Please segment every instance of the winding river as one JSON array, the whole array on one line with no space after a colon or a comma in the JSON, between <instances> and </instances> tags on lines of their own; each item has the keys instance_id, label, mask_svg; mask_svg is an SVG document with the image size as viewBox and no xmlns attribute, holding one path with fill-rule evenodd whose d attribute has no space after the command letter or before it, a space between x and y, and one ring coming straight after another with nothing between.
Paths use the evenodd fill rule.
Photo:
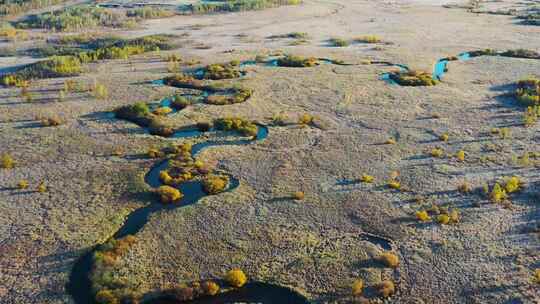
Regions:
<instances>
[{"instance_id":1,"label":"winding river","mask_svg":"<svg viewBox=\"0 0 540 304\"><path fill-rule=\"evenodd\" d=\"M214 303L236 303L240 302L272 304L309 304L310 302L303 296L288 288L264 282L250 282L241 288L221 293L212 297L203 297L193 300L180 302L164 297L158 297L144 303L162 304L181 303L201 304ZM113 239L119 239L129 235L135 235L144 227L151 215L157 212L163 212L197 203L202 198L209 195L203 191L202 183L196 179L182 183L178 188L184 195L179 203L173 204L163 204L157 201L146 206L136 209L127 216L123 224L113 235ZM93 267L93 256L99 244L90 249L76 261L70 274L67 290L77 304L95 304L91 281L89 277ZM269 130L265 125L257 124L257 135L253 138L242 137L232 140L209 140L192 145L191 154L194 159L202 151L212 147L228 145L247 145L263 140L268 136ZM154 189L163 185L159 177L160 172L168 168L169 164L169 159L162 159L152 166L144 178L147 185ZM390 240L366 233L359 238L378 245L387 250L393 249ZM170 138L180 139L200 137L205 132L195 129L177 130ZM229 183L225 191L231 191L239 187L239 180L233 176L229 175ZM318 58L320 64L327 64L350 65L328 59ZM158 105L162 107L169 107L171 103L171 98L165 98ZM277 59L272 59L263 64L274 67L278 66ZM246 61L241 63L241 67L256 65L256 61ZM164 86L164 80L156 80L151 83L156 86ZM200 98L212 93L203 90ZM179 111L173 108L172 112L166 115L171 115ZM404 65L400 67L407 69Z\"/></svg>"},{"instance_id":2,"label":"winding river","mask_svg":"<svg viewBox=\"0 0 540 304\"><path fill-rule=\"evenodd\" d=\"M306 298L288 288L261 282L251 282L241 288L226 292L210 298L205 297L181 303L198 303L247 302L303 304L310 303ZM184 195L180 202L173 204L162 204L157 201L146 206L136 209L127 216L122 226L114 233L113 238L119 239L129 235L134 235L142 229L152 214L182 207L197 203L203 197L209 195L203 191L202 183L196 180L180 183L179 189ZM98 244L77 260L72 269L67 287L68 292L73 298L77 304L94 304L91 282L89 276L93 266L93 255L98 246ZM226 141L212 140L206 141L193 145L191 152L193 159L202 151L208 148L227 145L245 145L264 140L268 135L269 131L267 127L261 124L257 124L257 135L250 139L243 137L233 140ZM155 188L163 185L159 178L160 171L165 170L169 165L169 160L165 159L157 162L145 176L144 180L150 187ZM196 129L176 131L172 137L180 139L198 137L204 133ZM239 180L229 174L229 185L225 191L231 191L239 187ZM157 299L147 303L180 303L175 300L163 299ZM170 99L161 100L161 105L165 106L170 103Z\"/></svg>"}]
</instances>

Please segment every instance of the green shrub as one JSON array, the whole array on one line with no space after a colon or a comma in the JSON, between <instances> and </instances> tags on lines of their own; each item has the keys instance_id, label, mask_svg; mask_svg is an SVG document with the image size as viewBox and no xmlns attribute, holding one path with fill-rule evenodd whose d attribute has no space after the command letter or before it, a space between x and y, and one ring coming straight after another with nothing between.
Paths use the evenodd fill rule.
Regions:
<instances>
[{"instance_id":1,"label":"green shrub","mask_svg":"<svg viewBox=\"0 0 540 304\"><path fill-rule=\"evenodd\" d=\"M3 77L3 83L6 85L22 86L20 84L27 80L47 78L66 77L77 75L82 72L81 62L76 57L70 56L54 56L49 59L28 65L13 73Z\"/></svg>"},{"instance_id":2,"label":"green shrub","mask_svg":"<svg viewBox=\"0 0 540 304\"><path fill-rule=\"evenodd\" d=\"M330 40L329 38L329 43L331 46L338 47L345 47L350 45L350 42L344 39L340 38L331 38Z\"/></svg>"},{"instance_id":3,"label":"green shrub","mask_svg":"<svg viewBox=\"0 0 540 304\"><path fill-rule=\"evenodd\" d=\"M112 10L91 6L79 5L77 6L69 6L65 8L51 12L46 12L38 15L34 15L22 21L16 23L16 26L20 28L36 28L51 29L61 31L71 31L99 27L97 26L112 27L126 27L126 17L125 13L116 12Z\"/></svg>"},{"instance_id":4,"label":"green shrub","mask_svg":"<svg viewBox=\"0 0 540 304\"><path fill-rule=\"evenodd\" d=\"M205 67L202 71L203 73L202 78L207 79L215 80L228 79L237 78L241 76L241 72L238 70L237 66L230 63L228 64L212 64Z\"/></svg>"},{"instance_id":5,"label":"green shrub","mask_svg":"<svg viewBox=\"0 0 540 304\"><path fill-rule=\"evenodd\" d=\"M527 106L531 106L540 105L540 79L532 77L533 78L524 79L517 82L517 88L515 93L519 102Z\"/></svg>"},{"instance_id":6,"label":"green shrub","mask_svg":"<svg viewBox=\"0 0 540 304\"><path fill-rule=\"evenodd\" d=\"M23 13L32 10L51 6L66 2L66 0L7 0L3 0L0 5L0 15L11 15Z\"/></svg>"},{"instance_id":7,"label":"green shrub","mask_svg":"<svg viewBox=\"0 0 540 304\"><path fill-rule=\"evenodd\" d=\"M435 85L439 83L437 80L433 79L431 74L421 71L414 71L410 70L412 71L407 71L393 72L389 74L390 79L394 80L397 84L404 86L431 86Z\"/></svg>"},{"instance_id":8,"label":"green shrub","mask_svg":"<svg viewBox=\"0 0 540 304\"><path fill-rule=\"evenodd\" d=\"M150 19L165 18L170 17L175 15L175 12L173 11L160 8L152 7L145 7L141 8L137 8L132 10L128 10L127 12L127 16L130 17L145 19Z\"/></svg>"},{"instance_id":9,"label":"green shrub","mask_svg":"<svg viewBox=\"0 0 540 304\"><path fill-rule=\"evenodd\" d=\"M363 36L355 38L354 41L358 43L378 43L382 41L378 36L372 35L365 35L367 36Z\"/></svg>"},{"instance_id":10,"label":"green shrub","mask_svg":"<svg viewBox=\"0 0 540 304\"><path fill-rule=\"evenodd\" d=\"M179 95L175 95L172 99L171 103L171 107L175 108L176 109L183 109L192 104L191 100L183 96Z\"/></svg>"},{"instance_id":11,"label":"green shrub","mask_svg":"<svg viewBox=\"0 0 540 304\"><path fill-rule=\"evenodd\" d=\"M319 61L317 58L313 57L305 58L306 57L288 55L286 56L278 59L277 61L277 65L283 67L312 67L318 65L319 65Z\"/></svg>"},{"instance_id":12,"label":"green shrub","mask_svg":"<svg viewBox=\"0 0 540 304\"><path fill-rule=\"evenodd\" d=\"M220 12L236 12L240 11L261 10L267 8L280 6L285 5L296 5L302 3L302 0L227 0L223 1L206 1L195 4L191 4L189 7L190 11L195 14L213 13Z\"/></svg>"},{"instance_id":13,"label":"green shrub","mask_svg":"<svg viewBox=\"0 0 540 304\"><path fill-rule=\"evenodd\" d=\"M257 125L247 120L241 118L233 117L229 117L227 118L219 118L214 120L214 125L216 129L226 131L236 131L240 133L245 136L250 136L254 137L258 134L258 129Z\"/></svg>"}]
</instances>

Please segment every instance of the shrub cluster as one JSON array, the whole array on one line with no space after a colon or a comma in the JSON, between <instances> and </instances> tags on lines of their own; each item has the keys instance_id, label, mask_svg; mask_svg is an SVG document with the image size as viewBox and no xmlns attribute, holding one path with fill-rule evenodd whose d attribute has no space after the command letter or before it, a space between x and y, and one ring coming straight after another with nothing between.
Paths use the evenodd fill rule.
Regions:
<instances>
[{"instance_id":1,"label":"shrub cluster","mask_svg":"<svg viewBox=\"0 0 540 304\"><path fill-rule=\"evenodd\" d=\"M229 0L221 1L209 0L211 1L206 1L195 4L188 5L188 10L195 14L215 13L220 12L233 12L255 10L261 10L267 8L280 6L285 5L297 5L303 2L300 0Z\"/></svg>"},{"instance_id":2,"label":"shrub cluster","mask_svg":"<svg viewBox=\"0 0 540 304\"><path fill-rule=\"evenodd\" d=\"M320 64L318 59L314 57L305 58L300 56L286 55L286 56L278 59L277 61L277 65L283 67L311 67L316 66Z\"/></svg>"},{"instance_id":3,"label":"shrub cluster","mask_svg":"<svg viewBox=\"0 0 540 304\"><path fill-rule=\"evenodd\" d=\"M494 203L500 203L509 199L509 194L520 191L524 186L524 182L520 178L516 176L508 177L502 179L494 184L491 190L487 189L489 196L490 200Z\"/></svg>"},{"instance_id":4,"label":"shrub cluster","mask_svg":"<svg viewBox=\"0 0 540 304\"><path fill-rule=\"evenodd\" d=\"M43 8L59 4L64 2L67 0L3 0L0 5L0 15L11 15L18 14L32 10L36 9Z\"/></svg>"},{"instance_id":5,"label":"shrub cluster","mask_svg":"<svg viewBox=\"0 0 540 304\"><path fill-rule=\"evenodd\" d=\"M15 160L8 154L3 154L0 160L0 168L7 169L12 169L15 165Z\"/></svg>"},{"instance_id":6,"label":"shrub cluster","mask_svg":"<svg viewBox=\"0 0 540 304\"><path fill-rule=\"evenodd\" d=\"M515 93L519 102L525 105L530 106L540 105L540 79L534 78L530 78L528 79L524 79L517 82L517 88Z\"/></svg>"},{"instance_id":7,"label":"shrub cluster","mask_svg":"<svg viewBox=\"0 0 540 304\"><path fill-rule=\"evenodd\" d=\"M254 137L257 136L258 130L257 125L252 122L242 118L234 117L228 117L226 118L219 118L214 120L214 125L216 129L226 131L236 131L240 133L245 136L250 136Z\"/></svg>"},{"instance_id":8,"label":"shrub cluster","mask_svg":"<svg viewBox=\"0 0 540 304\"><path fill-rule=\"evenodd\" d=\"M133 27L136 21L135 18L128 18L125 12L118 12L103 8L87 5L78 5L74 6L69 6L62 9L31 16L15 24L20 28L40 28L61 31L72 31L97 27L101 26L106 27Z\"/></svg>"},{"instance_id":9,"label":"shrub cluster","mask_svg":"<svg viewBox=\"0 0 540 304\"><path fill-rule=\"evenodd\" d=\"M431 86L435 85L439 83L439 81L433 78L431 74L423 71L416 71L411 70L405 71L393 72L389 74L390 79L391 79L400 85L405 86Z\"/></svg>"},{"instance_id":10,"label":"shrub cluster","mask_svg":"<svg viewBox=\"0 0 540 304\"><path fill-rule=\"evenodd\" d=\"M216 80L227 79L231 79L240 77L242 75L238 68L237 62L233 62L226 64L211 64L203 68L201 78L206 79Z\"/></svg>"},{"instance_id":11,"label":"shrub cluster","mask_svg":"<svg viewBox=\"0 0 540 304\"><path fill-rule=\"evenodd\" d=\"M431 222L433 217L441 224L445 224L458 223L460 219L460 215L458 209L452 209L445 207L441 207L433 204L430 208L422 210L416 211L415 215L418 220L422 222Z\"/></svg>"},{"instance_id":12,"label":"shrub cluster","mask_svg":"<svg viewBox=\"0 0 540 304\"><path fill-rule=\"evenodd\" d=\"M228 283L232 286L238 288L243 286L247 281L247 277L244 272L240 269L238 267L227 272L224 279Z\"/></svg>"},{"instance_id":13,"label":"shrub cluster","mask_svg":"<svg viewBox=\"0 0 540 304\"><path fill-rule=\"evenodd\" d=\"M160 186L157 190L157 194L159 197L161 202L165 204L170 203L175 203L180 201L183 196L183 194L177 189L173 187L166 185L162 185L164 186Z\"/></svg>"},{"instance_id":14,"label":"shrub cluster","mask_svg":"<svg viewBox=\"0 0 540 304\"><path fill-rule=\"evenodd\" d=\"M134 300L139 298L135 291L126 289L128 283L126 279L118 276L113 275L113 270L120 260L120 257L126 254L131 246L137 242L136 236L129 235L121 239L111 239L97 248L93 256L93 266L89 277L92 284L92 289L94 293L94 299L97 303L102 304L120 303L122 301Z\"/></svg>"},{"instance_id":15,"label":"shrub cluster","mask_svg":"<svg viewBox=\"0 0 540 304\"><path fill-rule=\"evenodd\" d=\"M228 176L218 175L207 175L202 181L203 189L206 193L211 194L217 194L226 190L229 180Z\"/></svg>"},{"instance_id":16,"label":"shrub cluster","mask_svg":"<svg viewBox=\"0 0 540 304\"><path fill-rule=\"evenodd\" d=\"M67 77L77 75L82 71L81 63L78 58L71 56L54 56L49 59L31 64L28 65L13 73L4 76L2 80L3 84L7 86L24 86L25 81L36 79L62 77Z\"/></svg>"},{"instance_id":17,"label":"shrub cluster","mask_svg":"<svg viewBox=\"0 0 540 304\"><path fill-rule=\"evenodd\" d=\"M147 104L143 102L138 102L134 104L122 106L114 110L115 116L118 118L127 120L131 122L135 123L140 126L148 129L151 134L156 135L167 137L170 136L174 133L174 129L166 125L162 120L162 116L151 113L149 108Z\"/></svg>"}]
</instances>

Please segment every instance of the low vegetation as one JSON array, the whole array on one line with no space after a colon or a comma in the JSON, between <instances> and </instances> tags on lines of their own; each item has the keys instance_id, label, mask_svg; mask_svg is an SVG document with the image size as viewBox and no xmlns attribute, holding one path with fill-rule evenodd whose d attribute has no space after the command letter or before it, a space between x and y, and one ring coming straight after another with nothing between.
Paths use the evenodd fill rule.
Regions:
<instances>
[{"instance_id":1,"label":"low vegetation","mask_svg":"<svg viewBox=\"0 0 540 304\"><path fill-rule=\"evenodd\" d=\"M30 16L16 23L16 27L21 28L39 28L60 31L75 31L100 27L127 28L133 28L141 20L145 19L162 18L174 15L174 12L158 8L152 8L148 7L125 11L114 10L105 8L88 5L77 5L75 6L70 6L54 11Z\"/></svg>"},{"instance_id":2,"label":"low vegetation","mask_svg":"<svg viewBox=\"0 0 540 304\"><path fill-rule=\"evenodd\" d=\"M387 267L393 268L397 268L399 265L399 257L396 255L392 253L388 252L383 252L377 259L378 261Z\"/></svg>"},{"instance_id":3,"label":"low vegetation","mask_svg":"<svg viewBox=\"0 0 540 304\"><path fill-rule=\"evenodd\" d=\"M390 79L403 86L431 86L435 85L439 83L439 81L433 78L431 74L423 71L415 71L411 70L409 71L405 71L393 72L389 74Z\"/></svg>"},{"instance_id":4,"label":"low vegetation","mask_svg":"<svg viewBox=\"0 0 540 304\"><path fill-rule=\"evenodd\" d=\"M216 13L223 12L234 12L243 11L258 10L285 5L297 5L303 2L301 0L231 0L219 1L211 0L209 1L201 1L200 3L192 4L188 6L188 10L192 13L197 14Z\"/></svg>"},{"instance_id":5,"label":"low vegetation","mask_svg":"<svg viewBox=\"0 0 540 304\"><path fill-rule=\"evenodd\" d=\"M43 8L55 5L60 4L67 0L16 0L12 1L6 0L1 2L0 7L0 15L11 15L20 14L31 10Z\"/></svg>"},{"instance_id":6,"label":"low vegetation","mask_svg":"<svg viewBox=\"0 0 540 304\"><path fill-rule=\"evenodd\" d=\"M382 39L379 37L375 35L364 35L366 36L361 36L354 39L354 42L359 43L378 43L382 42Z\"/></svg>"},{"instance_id":7,"label":"low vegetation","mask_svg":"<svg viewBox=\"0 0 540 304\"><path fill-rule=\"evenodd\" d=\"M239 63L235 62L231 62L226 64L212 64L207 66L201 70L201 78L204 79L218 80L225 79L231 79L240 77L242 75L238 68Z\"/></svg>"},{"instance_id":8,"label":"low vegetation","mask_svg":"<svg viewBox=\"0 0 540 304\"><path fill-rule=\"evenodd\" d=\"M80 60L78 58L71 56L54 56L49 59L28 65L11 74L4 76L2 80L3 84L7 86L16 86L20 87L24 86L26 81L34 79L65 77L75 76L82 72L82 68Z\"/></svg>"},{"instance_id":9,"label":"low vegetation","mask_svg":"<svg viewBox=\"0 0 540 304\"><path fill-rule=\"evenodd\" d=\"M309 57L307 58L299 56L288 55L286 56L278 59L277 61L277 65L283 67L311 67L316 66L320 64L318 59L314 57Z\"/></svg>"},{"instance_id":10,"label":"low vegetation","mask_svg":"<svg viewBox=\"0 0 540 304\"><path fill-rule=\"evenodd\" d=\"M173 187L167 185L163 185L158 188L156 192L159 197L161 202L165 204L172 203L176 203L180 201L183 196L183 194L177 189Z\"/></svg>"},{"instance_id":11,"label":"low vegetation","mask_svg":"<svg viewBox=\"0 0 540 304\"><path fill-rule=\"evenodd\" d=\"M14 168L15 164L15 159L14 161L13 157L8 154L3 154L0 160L0 168L6 169L10 169Z\"/></svg>"},{"instance_id":12,"label":"low vegetation","mask_svg":"<svg viewBox=\"0 0 540 304\"><path fill-rule=\"evenodd\" d=\"M211 194L217 194L226 190L228 183L229 185L229 180L228 176L220 175L207 175L202 181L203 189L206 193Z\"/></svg>"},{"instance_id":13,"label":"low vegetation","mask_svg":"<svg viewBox=\"0 0 540 304\"><path fill-rule=\"evenodd\" d=\"M540 105L540 79L532 77L530 78L521 80L517 82L517 88L515 92L518 101L524 105L529 106L535 106Z\"/></svg>"},{"instance_id":14,"label":"low vegetation","mask_svg":"<svg viewBox=\"0 0 540 304\"><path fill-rule=\"evenodd\" d=\"M247 281L247 277L243 271L240 269L236 268L229 271L228 271L224 278L227 283L234 287L238 288L243 286Z\"/></svg>"},{"instance_id":15,"label":"low vegetation","mask_svg":"<svg viewBox=\"0 0 540 304\"><path fill-rule=\"evenodd\" d=\"M137 241L136 237L129 235L120 239L112 239L101 245L94 251L93 258L93 265L89 276L92 286L95 302L100 304L123 303L133 303L138 300L139 296L135 291L127 287L129 280L128 278L113 275L113 271L120 261L120 258L125 255L128 251Z\"/></svg>"},{"instance_id":16,"label":"low vegetation","mask_svg":"<svg viewBox=\"0 0 540 304\"><path fill-rule=\"evenodd\" d=\"M351 294L354 296L359 296L362 294L364 286L364 282L360 279L358 279L354 281L351 286Z\"/></svg>"},{"instance_id":17,"label":"low vegetation","mask_svg":"<svg viewBox=\"0 0 540 304\"><path fill-rule=\"evenodd\" d=\"M226 118L219 118L214 120L214 125L217 130L228 131L236 131L245 136L257 137L258 129L257 125L252 122L242 118L234 117L228 117Z\"/></svg>"},{"instance_id":18,"label":"low vegetation","mask_svg":"<svg viewBox=\"0 0 540 304\"><path fill-rule=\"evenodd\" d=\"M395 285L392 281L388 280L384 280L386 281L383 281L376 286L376 289L378 293L381 297L385 298L389 297L395 293Z\"/></svg>"},{"instance_id":19,"label":"low vegetation","mask_svg":"<svg viewBox=\"0 0 540 304\"><path fill-rule=\"evenodd\" d=\"M342 38L332 38L328 40L329 44L334 47L345 47L350 45L350 41L347 40Z\"/></svg>"}]
</instances>

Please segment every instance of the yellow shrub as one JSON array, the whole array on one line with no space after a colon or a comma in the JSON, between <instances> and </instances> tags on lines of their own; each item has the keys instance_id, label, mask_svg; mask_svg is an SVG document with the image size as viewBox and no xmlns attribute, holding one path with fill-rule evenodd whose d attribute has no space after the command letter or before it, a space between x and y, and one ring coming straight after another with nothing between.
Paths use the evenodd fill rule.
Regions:
<instances>
[{"instance_id":1,"label":"yellow shrub","mask_svg":"<svg viewBox=\"0 0 540 304\"><path fill-rule=\"evenodd\" d=\"M220 288L218 284L213 281L207 281L203 283L202 287L205 293L205 294L210 295L212 296L217 294L219 292Z\"/></svg>"},{"instance_id":2,"label":"yellow shrub","mask_svg":"<svg viewBox=\"0 0 540 304\"><path fill-rule=\"evenodd\" d=\"M446 133L445 133L441 135L440 134L439 139L442 141L447 142L449 139L449 135Z\"/></svg>"},{"instance_id":3,"label":"yellow shrub","mask_svg":"<svg viewBox=\"0 0 540 304\"><path fill-rule=\"evenodd\" d=\"M417 211L416 214L416 218L420 221L424 222L432 220L431 219L431 218L426 210L421 210L423 211Z\"/></svg>"},{"instance_id":4,"label":"yellow shrub","mask_svg":"<svg viewBox=\"0 0 540 304\"><path fill-rule=\"evenodd\" d=\"M515 176L513 176L507 180L505 186L505 191L508 193L512 193L520 190L520 187L522 183L519 177Z\"/></svg>"},{"instance_id":5,"label":"yellow shrub","mask_svg":"<svg viewBox=\"0 0 540 304\"><path fill-rule=\"evenodd\" d=\"M308 125L313 123L314 119L315 118L311 115L306 113L299 117L299 124L304 125Z\"/></svg>"},{"instance_id":6,"label":"yellow shrub","mask_svg":"<svg viewBox=\"0 0 540 304\"><path fill-rule=\"evenodd\" d=\"M396 189L397 190L401 189L401 185L399 181L395 180L392 180L388 182L388 186L392 189Z\"/></svg>"},{"instance_id":7,"label":"yellow shrub","mask_svg":"<svg viewBox=\"0 0 540 304\"><path fill-rule=\"evenodd\" d=\"M382 253L378 258L378 260L386 266L392 268L397 268L399 265L399 258L398 256L394 254L389 252L384 252L386 253Z\"/></svg>"},{"instance_id":8,"label":"yellow shrub","mask_svg":"<svg viewBox=\"0 0 540 304\"><path fill-rule=\"evenodd\" d=\"M13 168L15 164L15 162L13 158L8 154L4 154L1 159L0 166L0 168L9 169Z\"/></svg>"},{"instance_id":9,"label":"yellow shrub","mask_svg":"<svg viewBox=\"0 0 540 304\"><path fill-rule=\"evenodd\" d=\"M172 109L169 107L159 107L152 112L157 115L164 116L172 112Z\"/></svg>"},{"instance_id":10,"label":"yellow shrub","mask_svg":"<svg viewBox=\"0 0 540 304\"><path fill-rule=\"evenodd\" d=\"M304 192L300 191L295 191L297 192L293 193L293 198L296 200L303 200L305 196Z\"/></svg>"},{"instance_id":11,"label":"yellow shrub","mask_svg":"<svg viewBox=\"0 0 540 304\"><path fill-rule=\"evenodd\" d=\"M450 211L448 215L451 223L455 223L459 222L460 218L460 215L458 210L454 209Z\"/></svg>"},{"instance_id":12,"label":"yellow shrub","mask_svg":"<svg viewBox=\"0 0 540 304\"><path fill-rule=\"evenodd\" d=\"M456 158L460 161L464 161L465 159L465 152L462 150L458 151L456 154Z\"/></svg>"},{"instance_id":13,"label":"yellow shrub","mask_svg":"<svg viewBox=\"0 0 540 304\"><path fill-rule=\"evenodd\" d=\"M441 214L437 216L437 220L440 224L444 224L444 225L449 223L450 221L450 217L446 214Z\"/></svg>"},{"instance_id":14,"label":"yellow shrub","mask_svg":"<svg viewBox=\"0 0 540 304\"><path fill-rule=\"evenodd\" d=\"M162 156L160 151L158 149L152 148L150 149L149 149L147 153L148 157L153 158L158 158Z\"/></svg>"},{"instance_id":15,"label":"yellow shrub","mask_svg":"<svg viewBox=\"0 0 540 304\"><path fill-rule=\"evenodd\" d=\"M179 201L183 196L183 195L178 189L165 185L164 186L160 186L157 191L158 194L162 203L173 203Z\"/></svg>"},{"instance_id":16,"label":"yellow shrub","mask_svg":"<svg viewBox=\"0 0 540 304\"><path fill-rule=\"evenodd\" d=\"M169 174L167 171L163 170L164 171L160 171L159 176L160 182L161 180L164 184L168 185L172 184L173 180L173 179Z\"/></svg>"},{"instance_id":17,"label":"yellow shrub","mask_svg":"<svg viewBox=\"0 0 540 304\"><path fill-rule=\"evenodd\" d=\"M393 282L389 280L385 280L378 284L376 288L379 295L385 298L390 296L394 294L395 292L395 286Z\"/></svg>"},{"instance_id":18,"label":"yellow shrub","mask_svg":"<svg viewBox=\"0 0 540 304\"><path fill-rule=\"evenodd\" d=\"M385 143L386 144L392 144L390 145L396 144L396 140L392 138L390 138L386 140Z\"/></svg>"},{"instance_id":19,"label":"yellow shrub","mask_svg":"<svg viewBox=\"0 0 540 304\"><path fill-rule=\"evenodd\" d=\"M363 174L360 179L361 182L368 183L372 183L374 181L374 177L370 175L364 174Z\"/></svg>"},{"instance_id":20,"label":"yellow shrub","mask_svg":"<svg viewBox=\"0 0 540 304\"><path fill-rule=\"evenodd\" d=\"M436 157L438 158L443 156L444 152L441 148L433 148L431 151L431 156Z\"/></svg>"},{"instance_id":21,"label":"yellow shrub","mask_svg":"<svg viewBox=\"0 0 540 304\"><path fill-rule=\"evenodd\" d=\"M28 181L23 179L18 182L17 187L20 189L27 189L29 184L28 185Z\"/></svg>"},{"instance_id":22,"label":"yellow shrub","mask_svg":"<svg viewBox=\"0 0 540 304\"><path fill-rule=\"evenodd\" d=\"M351 292L353 296L358 296L362 294L364 284L362 280L360 279L358 279L354 281L351 287Z\"/></svg>"},{"instance_id":23,"label":"yellow shrub","mask_svg":"<svg viewBox=\"0 0 540 304\"><path fill-rule=\"evenodd\" d=\"M237 288L241 287L247 282L247 278L243 271L240 269L236 268L231 270L226 274L225 279L230 285Z\"/></svg>"},{"instance_id":24,"label":"yellow shrub","mask_svg":"<svg viewBox=\"0 0 540 304\"><path fill-rule=\"evenodd\" d=\"M225 190L229 182L228 176L208 175L202 182L204 191L209 194L216 194L221 192Z\"/></svg>"},{"instance_id":25,"label":"yellow shrub","mask_svg":"<svg viewBox=\"0 0 540 304\"><path fill-rule=\"evenodd\" d=\"M43 193L47 191L47 188L44 182L41 182L38 186L37 191L41 193Z\"/></svg>"},{"instance_id":26,"label":"yellow shrub","mask_svg":"<svg viewBox=\"0 0 540 304\"><path fill-rule=\"evenodd\" d=\"M490 198L492 202L497 203L498 203L504 200L508 197L506 191L501 187L499 183L495 183L495 184L491 192L490 193Z\"/></svg>"},{"instance_id":27,"label":"yellow shrub","mask_svg":"<svg viewBox=\"0 0 540 304\"><path fill-rule=\"evenodd\" d=\"M466 182L464 182L458 186L458 191L462 193L468 193L472 191L472 188L470 184L465 181Z\"/></svg>"}]
</instances>

